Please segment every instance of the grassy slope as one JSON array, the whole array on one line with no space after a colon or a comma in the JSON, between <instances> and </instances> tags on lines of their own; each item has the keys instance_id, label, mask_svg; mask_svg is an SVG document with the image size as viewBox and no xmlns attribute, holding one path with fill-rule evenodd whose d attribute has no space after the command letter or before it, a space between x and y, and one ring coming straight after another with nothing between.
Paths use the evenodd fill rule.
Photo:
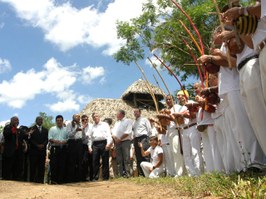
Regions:
<instances>
[{"instance_id":1,"label":"grassy slope","mask_svg":"<svg viewBox=\"0 0 266 199\"><path fill-rule=\"evenodd\" d=\"M225 198L266 198L266 179L265 174L256 174L249 172L250 173L234 174L230 175L216 174L205 174L198 177L191 177L185 176L177 178L170 178L166 177L155 179L149 179L140 177L127 179L135 183L143 185L148 184L162 188L172 188L177 190L179 196L200 197L211 196L215 196Z\"/></svg>"}]
</instances>

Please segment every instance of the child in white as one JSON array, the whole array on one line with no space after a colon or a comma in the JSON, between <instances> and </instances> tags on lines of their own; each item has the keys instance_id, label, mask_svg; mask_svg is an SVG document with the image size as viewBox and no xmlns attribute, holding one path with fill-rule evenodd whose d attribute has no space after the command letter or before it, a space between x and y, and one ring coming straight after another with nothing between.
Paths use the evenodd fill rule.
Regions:
<instances>
[{"instance_id":1,"label":"child in white","mask_svg":"<svg viewBox=\"0 0 266 199\"><path fill-rule=\"evenodd\" d=\"M139 143L139 147L141 148L142 156L146 156L150 155L151 157L151 162L147 162L145 161L140 164L141 167L144 173L145 177L154 178L158 178L163 172L163 150L158 144L158 138L154 136L151 136L150 139L150 147L145 151L143 150L142 143Z\"/></svg>"}]
</instances>

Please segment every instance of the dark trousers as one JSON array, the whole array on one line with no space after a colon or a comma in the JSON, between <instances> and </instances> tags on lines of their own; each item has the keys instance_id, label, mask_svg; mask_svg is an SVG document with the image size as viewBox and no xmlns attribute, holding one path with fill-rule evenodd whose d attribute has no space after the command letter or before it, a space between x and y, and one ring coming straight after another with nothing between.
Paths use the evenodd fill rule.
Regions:
<instances>
[{"instance_id":1,"label":"dark trousers","mask_svg":"<svg viewBox=\"0 0 266 199\"><path fill-rule=\"evenodd\" d=\"M143 157L141 151L141 150L138 143L141 142L143 147L144 152L145 151L150 147L149 142L148 136L144 135L139 137L134 138L134 145L135 153L137 161L137 167L139 175L144 176L143 170L142 169L140 165L142 161L148 161L149 163L149 157Z\"/></svg>"},{"instance_id":2,"label":"dark trousers","mask_svg":"<svg viewBox=\"0 0 266 199\"><path fill-rule=\"evenodd\" d=\"M51 180L52 184L54 183L61 184L67 181L65 179L66 175L66 156L67 152L66 150L66 146L61 147L59 146L53 146L51 147L50 162Z\"/></svg>"},{"instance_id":3,"label":"dark trousers","mask_svg":"<svg viewBox=\"0 0 266 199\"><path fill-rule=\"evenodd\" d=\"M92 158L92 154L90 154L88 150L88 146L87 144L83 144L83 151L82 168L82 180L84 181L88 180L92 180L93 178L93 171Z\"/></svg>"},{"instance_id":4,"label":"dark trousers","mask_svg":"<svg viewBox=\"0 0 266 199\"><path fill-rule=\"evenodd\" d=\"M30 165L30 182L43 183L44 183L45 166L46 154L46 150L39 151L38 149L31 149L29 153Z\"/></svg>"},{"instance_id":5,"label":"dark trousers","mask_svg":"<svg viewBox=\"0 0 266 199\"><path fill-rule=\"evenodd\" d=\"M130 140L127 140L123 141L118 144L116 144L116 159L118 172L118 176L128 176L128 178L131 174L130 167L131 167L130 162L130 146L131 142Z\"/></svg>"},{"instance_id":6,"label":"dark trousers","mask_svg":"<svg viewBox=\"0 0 266 199\"><path fill-rule=\"evenodd\" d=\"M16 150L14 154L11 156L3 156L2 169L2 176L4 180L16 180L23 181L23 165L24 161L23 156L23 152Z\"/></svg>"},{"instance_id":7,"label":"dark trousers","mask_svg":"<svg viewBox=\"0 0 266 199\"><path fill-rule=\"evenodd\" d=\"M99 179L100 161L100 157L102 160L102 174L103 180L108 180L109 178L109 149L108 152L105 148L107 143L107 141L94 141L92 146L93 154L93 180L97 180Z\"/></svg>"},{"instance_id":8,"label":"dark trousers","mask_svg":"<svg viewBox=\"0 0 266 199\"><path fill-rule=\"evenodd\" d=\"M68 139L68 144L67 163L67 182L77 182L81 181L82 177L82 166L83 152L82 154L83 149L82 146L83 148L82 140L80 139L77 140L71 139L69 141Z\"/></svg>"}]
</instances>

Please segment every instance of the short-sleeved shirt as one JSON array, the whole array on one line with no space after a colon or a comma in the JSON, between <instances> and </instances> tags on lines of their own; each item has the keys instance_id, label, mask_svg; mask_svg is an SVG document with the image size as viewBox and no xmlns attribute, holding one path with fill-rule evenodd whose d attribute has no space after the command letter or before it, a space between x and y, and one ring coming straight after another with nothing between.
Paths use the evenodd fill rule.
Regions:
<instances>
[{"instance_id":1,"label":"short-sleeved shirt","mask_svg":"<svg viewBox=\"0 0 266 199\"><path fill-rule=\"evenodd\" d=\"M218 85L219 91L219 96L222 97L222 95L226 94L232 91L238 90L240 89L239 84L239 74L235 66L232 70L228 67L221 66L220 69L218 78L219 80L219 87ZM226 53L226 48L224 42L220 49L222 52Z\"/></svg>"},{"instance_id":2,"label":"short-sleeved shirt","mask_svg":"<svg viewBox=\"0 0 266 199\"><path fill-rule=\"evenodd\" d=\"M49 140L53 139L51 140L63 141L67 141L68 137L68 133L67 132L66 127L59 128L56 126L52 126L54 127L51 127L49 131L48 138Z\"/></svg>"},{"instance_id":3,"label":"short-sleeved shirt","mask_svg":"<svg viewBox=\"0 0 266 199\"><path fill-rule=\"evenodd\" d=\"M93 124L92 128L89 134L89 142L88 144L90 149L94 141L101 141L105 140L107 141L107 145L109 145L113 142L112 141L111 133L109 125L105 122L100 121L98 124Z\"/></svg>"},{"instance_id":4,"label":"short-sleeved shirt","mask_svg":"<svg viewBox=\"0 0 266 199\"><path fill-rule=\"evenodd\" d=\"M115 124L112 130L112 135L116 136L117 138L121 139L122 136L126 134L129 135L123 139L123 141L125 140L129 140L131 139L132 129L132 122L133 124L132 120L124 118L122 120L118 120Z\"/></svg>"},{"instance_id":5,"label":"short-sleeved shirt","mask_svg":"<svg viewBox=\"0 0 266 199\"><path fill-rule=\"evenodd\" d=\"M149 152L151 157L151 162L153 166L157 165L157 164L159 161L159 154L163 154L163 149L159 146L157 145L154 149L151 147L148 148L147 152ZM163 165L162 163L161 166Z\"/></svg>"},{"instance_id":6,"label":"short-sleeved shirt","mask_svg":"<svg viewBox=\"0 0 266 199\"><path fill-rule=\"evenodd\" d=\"M75 124L73 127L72 123L73 122L69 123L68 123L66 127L68 135L69 140L70 139L76 139L74 140L81 139L82 139L82 130L78 131L76 131L76 129L81 128L81 124Z\"/></svg>"},{"instance_id":7,"label":"short-sleeved shirt","mask_svg":"<svg viewBox=\"0 0 266 199\"><path fill-rule=\"evenodd\" d=\"M133 125L133 131L134 137L139 137L145 135L150 136L151 132L151 125L148 119L143 117L140 117L136 119Z\"/></svg>"},{"instance_id":8,"label":"short-sleeved shirt","mask_svg":"<svg viewBox=\"0 0 266 199\"><path fill-rule=\"evenodd\" d=\"M186 106L182 106L178 104L175 104L170 110L172 115L174 113L179 113L184 111L188 109L187 108ZM167 127L167 130L170 131L176 131L176 129L177 127L175 122L174 121L170 121L170 123ZM189 120L186 118L184 118L184 120Z\"/></svg>"}]
</instances>

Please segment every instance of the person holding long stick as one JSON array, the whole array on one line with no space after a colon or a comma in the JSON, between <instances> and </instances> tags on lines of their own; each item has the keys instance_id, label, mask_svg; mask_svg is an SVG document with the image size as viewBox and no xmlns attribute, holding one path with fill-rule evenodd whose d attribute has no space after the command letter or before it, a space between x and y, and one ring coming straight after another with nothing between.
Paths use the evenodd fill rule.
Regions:
<instances>
[{"instance_id":1,"label":"person holding long stick","mask_svg":"<svg viewBox=\"0 0 266 199\"><path fill-rule=\"evenodd\" d=\"M167 107L170 111L170 114L158 114L157 116L159 119L162 118L168 119L170 121L168 126L167 127L167 137L169 142L170 152L172 154L168 161L166 161L167 166L168 164L168 171L170 175L174 175L177 177L182 176L184 172L184 163L183 158L182 139L182 135L179 131L178 126L178 124L174 115L176 113L178 113L184 111L186 107L185 106L181 106L178 104L174 104L173 98L170 94L166 97L166 101ZM173 174L171 170L172 165L173 163L174 168L174 172ZM167 158L167 153L166 156Z\"/></svg>"},{"instance_id":2,"label":"person holding long stick","mask_svg":"<svg viewBox=\"0 0 266 199\"><path fill-rule=\"evenodd\" d=\"M180 130L182 133L183 149L183 153L184 163L189 176L197 176L201 174L202 166L202 162L203 162L201 150L200 148L201 144L201 137L197 130L196 126L197 124L196 119L197 109L190 109L186 106L187 102L192 103L192 101L187 99L189 99L189 95L187 91L185 89L186 98L184 95L184 91L179 91L177 94L178 101L182 108L182 111L177 112L173 114L176 118L183 118L184 121L183 124L180 124Z\"/></svg>"}]
</instances>

